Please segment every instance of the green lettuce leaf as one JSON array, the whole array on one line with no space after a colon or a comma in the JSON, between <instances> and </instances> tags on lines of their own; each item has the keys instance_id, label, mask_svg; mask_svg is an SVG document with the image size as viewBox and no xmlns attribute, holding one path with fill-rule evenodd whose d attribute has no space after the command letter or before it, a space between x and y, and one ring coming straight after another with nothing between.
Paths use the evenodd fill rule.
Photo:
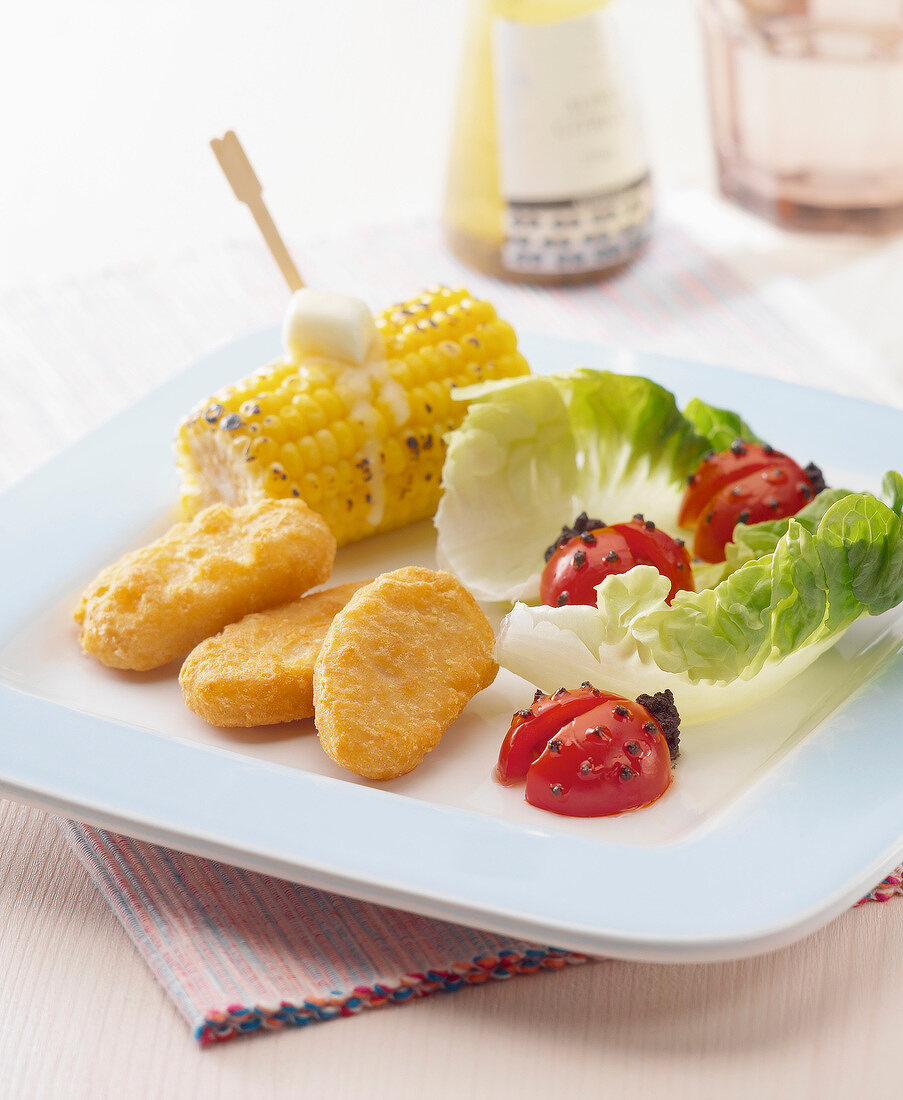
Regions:
<instances>
[{"instance_id":1,"label":"green lettuce leaf","mask_svg":"<svg viewBox=\"0 0 903 1100\"><path fill-rule=\"evenodd\" d=\"M692 398L682 413L690 422L698 433L709 440L710 447L716 451L727 450L734 441L738 439L760 443L764 442L737 413L710 405L698 398Z\"/></svg>"},{"instance_id":2,"label":"green lettuce leaf","mask_svg":"<svg viewBox=\"0 0 903 1100\"><path fill-rule=\"evenodd\" d=\"M884 475L882 482L881 499L885 500L897 514L903 513L903 476L896 471L891 470Z\"/></svg>"},{"instance_id":3,"label":"green lettuce leaf","mask_svg":"<svg viewBox=\"0 0 903 1100\"><path fill-rule=\"evenodd\" d=\"M771 553L745 562L716 587L695 593L680 592L669 607L665 602L670 583L649 566L640 566L623 575L608 577L597 587L598 607L529 607L519 602L504 622L496 649L500 664L548 691L585 679L632 697L640 693L671 688L684 721L703 721L744 708L778 690L828 648L860 616L880 614L903 601L903 522L897 510L868 493L849 493L831 502L816 521L790 519ZM900 489L899 476L890 483Z\"/></svg>"},{"instance_id":4,"label":"green lettuce leaf","mask_svg":"<svg viewBox=\"0 0 903 1100\"><path fill-rule=\"evenodd\" d=\"M578 368L568 374L519 378L500 385L472 387L462 395L472 402L462 426L451 434L443 474L443 495L437 515L439 558L482 600L507 600L536 597L545 548L581 511L614 524L641 511L669 533L678 534L677 515L687 479L712 444L678 409L673 394L647 379Z\"/></svg>"}]
</instances>

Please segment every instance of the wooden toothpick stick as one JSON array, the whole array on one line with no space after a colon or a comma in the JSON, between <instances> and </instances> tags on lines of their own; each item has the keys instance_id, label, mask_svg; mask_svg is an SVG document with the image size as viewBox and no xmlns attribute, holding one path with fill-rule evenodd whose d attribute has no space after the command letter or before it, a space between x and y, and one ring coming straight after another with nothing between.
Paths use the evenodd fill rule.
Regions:
<instances>
[{"instance_id":1,"label":"wooden toothpick stick","mask_svg":"<svg viewBox=\"0 0 903 1100\"><path fill-rule=\"evenodd\" d=\"M263 236L266 243L290 289L293 292L302 288L304 283L284 243L262 198L262 187L235 133L230 130L220 139L212 139L210 143L220 165L230 184L237 199L248 206Z\"/></svg>"}]
</instances>

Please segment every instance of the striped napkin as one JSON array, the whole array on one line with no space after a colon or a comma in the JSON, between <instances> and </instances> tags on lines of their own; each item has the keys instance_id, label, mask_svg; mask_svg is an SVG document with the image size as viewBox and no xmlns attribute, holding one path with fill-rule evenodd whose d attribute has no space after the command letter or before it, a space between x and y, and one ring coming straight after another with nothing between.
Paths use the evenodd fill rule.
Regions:
<instances>
[{"instance_id":1,"label":"striped napkin","mask_svg":"<svg viewBox=\"0 0 903 1100\"><path fill-rule=\"evenodd\" d=\"M60 827L144 958L187 1019L200 1044L216 1043L247 1033L303 1025L459 988L584 962L580 955L351 900L62 820ZM399 299L432 282L466 283L474 293L488 296L517 328L619 343L714 362L903 405L903 387L886 364L818 306L800 285L787 281L754 290L703 247L677 218L660 227L644 256L614 282L562 291L506 286L461 268L444 250L434 226L378 229L349 240L306 243L294 249L309 284L357 294L377 306ZM254 244L233 244L38 291L23 291L0 298L0 344L13 362L14 394L0 393L22 414L4 428L7 446L0 454L0 483L15 478L206 351L251 330L278 322L284 306L284 290L268 256ZM862 900L884 901L903 892L902 867Z\"/></svg>"}]
</instances>

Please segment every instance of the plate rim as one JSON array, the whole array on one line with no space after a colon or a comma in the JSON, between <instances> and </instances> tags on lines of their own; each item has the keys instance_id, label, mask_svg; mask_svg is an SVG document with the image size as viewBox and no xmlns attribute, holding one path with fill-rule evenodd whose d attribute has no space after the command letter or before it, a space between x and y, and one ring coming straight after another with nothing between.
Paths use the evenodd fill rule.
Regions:
<instances>
[{"instance_id":1,"label":"plate rim","mask_svg":"<svg viewBox=\"0 0 903 1100\"><path fill-rule=\"evenodd\" d=\"M875 885L903 856L903 785L883 776L883 813L859 799L851 776L837 777L830 755L855 742L864 714L877 721L890 703L903 704L901 662L895 657L797 747L779 776L765 777L737 799L725 822L697 837L663 850L609 845L537 829L466 810L349 783L134 727L130 738L122 738L123 723L89 716L0 682L0 793L152 842L371 901L586 953L650 961L700 961L735 958L781 947L824 924ZM270 327L224 346L199 360L4 491L0 505L23 539L0 543L0 566L8 577L27 574L0 609L0 641L5 643L36 606L47 608L53 593L54 563L47 547L55 518L83 557L109 560L112 533L121 536L172 505L171 487L152 467L163 447L157 437L164 417L169 429L201 394L244 372L274 348L278 330ZM688 386L715 403L732 401L754 423L744 395L808 402L822 425L883 423L862 439L867 461L886 446L886 426L903 435L903 411L771 378L588 342L527 332L520 341L533 361L561 359L663 379L677 392ZM332 816L331 830L311 845L306 834L292 836L292 819L278 812L251 830L222 797L192 806L187 776L198 782L214 773L224 781L241 772L255 793L276 787L306 801L300 821L310 828ZM84 466L97 473L90 494L121 490L121 477L101 461L118 442L154 436L151 454L141 450L137 470L149 475L155 493L109 507L100 522L85 519L86 485L78 493L72 480ZM774 828L743 830L780 808L784 787L811 797L813 783L823 784L842 800L842 812L816 835L804 827L790 845ZM618 878L630 899L601 896L581 881L580 860L604 852L604 872ZM413 814L443 862L441 879L401 843ZM763 899L736 870L738 860L759 871L770 844L782 857ZM665 893L674 906L663 922L637 932L636 908ZM137 795L124 784L130 765L125 746L135 750L156 786ZM355 850L355 814L364 811L378 852ZM91 760L105 759L127 798L117 804ZM532 834L532 858L500 867L524 833ZM867 809L871 831L866 853L849 840ZM467 864L459 860L460 831L469 835ZM163 790L166 773L179 773L175 792ZM781 907L768 904L777 887L784 889ZM718 891L707 888L714 868L720 872ZM734 889L733 907L723 908L726 888ZM76 727L81 758L73 755L71 741ZM39 505L53 502L49 516L35 515ZM833 868L824 861L825 846L832 846ZM860 725L848 715L854 701ZM72 490L60 505L61 485ZM593 917L595 902L607 915Z\"/></svg>"}]
</instances>

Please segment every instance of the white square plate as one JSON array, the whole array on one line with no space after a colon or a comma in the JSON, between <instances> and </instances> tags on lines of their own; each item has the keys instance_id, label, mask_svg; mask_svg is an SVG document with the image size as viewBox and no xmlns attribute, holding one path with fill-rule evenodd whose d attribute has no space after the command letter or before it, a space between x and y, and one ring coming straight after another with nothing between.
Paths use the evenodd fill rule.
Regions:
<instances>
[{"instance_id":1,"label":"white square plate","mask_svg":"<svg viewBox=\"0 0 903 1100\"><path fill-rule=\"evenodd\" d=\"M170 449L175 423L195 401L273 357L279 334L268 330L209 356L7 492L1 500L4 529L0 555L6 589L0 610L0 791L67 816L155 842L334 891L584 952L650 960L698 960L740 956L780 946L824 923L872 887L903 855L903 679L900 653L903 613L862 621L776 700L742 716L682 730L682 753L670 791L650 809L605 819L565 819L531 808L519 790L497 786L490 773L513 711L529 702L533 688L503 671L491 688L477 696L434 753L414 773L387 784L369 783L343 772L323 755L310 722L232 732L208 726L183 707L175 665L147 674L117 673L81 656L71 613L82 587L105 563L162 532L173 519L178 481ZM903 413L805 388L701 365L530 335L521 342L534 369L546 372L583 365L648 375L674 390L682 404L693 395L738 410L759 432L801 460L822 464L829 483L876 490L883 471L896 465ZM333 582L361 578L408 563L434 564L433 530L426 524L340 550Z\"/></svg>"}]
</instances>

